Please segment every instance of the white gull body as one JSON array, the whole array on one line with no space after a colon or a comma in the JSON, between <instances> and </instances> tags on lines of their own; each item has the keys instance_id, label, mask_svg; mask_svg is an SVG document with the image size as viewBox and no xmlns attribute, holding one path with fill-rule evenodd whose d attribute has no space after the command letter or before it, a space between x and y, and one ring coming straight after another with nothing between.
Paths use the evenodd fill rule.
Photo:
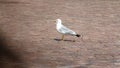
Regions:
<instances>
[{"instance_id":1,"label":"white gull body","mask_svg":"<svg viewBox=\"0 0 120 68\"><path fill-rule=\"evenodd\" d=\"M77 34L77 33L63 25L61 19L57 19L56 22L56 28L59 33L63 34L62 39L63 41L64 35L70 35L79 37L80 35Z\"/></svg>"}]
</instances>

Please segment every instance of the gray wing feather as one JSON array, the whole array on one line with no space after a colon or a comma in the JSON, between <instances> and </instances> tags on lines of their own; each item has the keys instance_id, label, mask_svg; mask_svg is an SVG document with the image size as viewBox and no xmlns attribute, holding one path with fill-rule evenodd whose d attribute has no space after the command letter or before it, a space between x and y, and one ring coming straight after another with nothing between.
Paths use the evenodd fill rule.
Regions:
<instances>
[{"instance_id":1,"label":"gray wing feather","mask_svg":"<svg viewBox=\"0 0 120 68\"><path fill-rule=\"evenodd\" d=\"M62 25L61 29L59 30L62 32L66 34L75 35L76 35L76 33L70 29Z\"/></svg>"}]
</instances>

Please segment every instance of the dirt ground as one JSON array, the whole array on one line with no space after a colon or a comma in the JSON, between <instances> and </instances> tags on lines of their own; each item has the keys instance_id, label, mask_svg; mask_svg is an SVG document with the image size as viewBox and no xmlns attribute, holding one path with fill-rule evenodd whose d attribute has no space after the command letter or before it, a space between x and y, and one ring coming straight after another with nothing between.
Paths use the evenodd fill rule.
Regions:
<instances>
[{"instance_id":1,"label":"dirt ground","mask_svg":"<svg viewBox=\"0 0 120 68\"><path fill-rule=\"evenodd\" d=\"M1 68L120 68L120 0L0 0L0 64ZM65 36L65 41L58 41L60 40L57 40L61 38L61 34L58 33L55 28L55 22L52 20L57 20L55 19L59 18L63 20L63 24L67 26L77 32L77 33L82 35L82 37L80 38L69 36ZM76 42L72 42L71 40L74 40L75 38Z\"/></svg>"}]
</instances>

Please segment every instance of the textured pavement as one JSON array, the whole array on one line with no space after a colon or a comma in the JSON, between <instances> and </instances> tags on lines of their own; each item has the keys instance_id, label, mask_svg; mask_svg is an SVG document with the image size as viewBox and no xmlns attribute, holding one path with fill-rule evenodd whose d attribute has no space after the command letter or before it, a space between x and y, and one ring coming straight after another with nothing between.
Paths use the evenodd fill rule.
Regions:
<instances>
[{"instance_id":1,"label":"textured pavement","mask_svg":"<svg viewBox=\"0 0 120 68\"><path fill-rule=\"evenodd\" d=\"M0 64L1 68L120 68L120 0L0 0ZM63 24L67 26L72 29L78 33L82 35L82 37L80 38L68 36L65 36L65 41L59 41L60 37L61 39L61 34L58 33L55 28L55 22L51 21L56 19L60 17L63 21ZM76 42L72 42L75 38Z\"/></svg>"}]
</instances>

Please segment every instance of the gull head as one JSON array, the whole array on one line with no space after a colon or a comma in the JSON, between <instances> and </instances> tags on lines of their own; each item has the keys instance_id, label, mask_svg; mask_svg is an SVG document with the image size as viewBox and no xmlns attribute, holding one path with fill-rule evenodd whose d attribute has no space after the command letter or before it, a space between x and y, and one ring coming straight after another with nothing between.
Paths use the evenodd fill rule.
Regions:
<instances>
[{"instance_id":1,"label":"gull head","mask_svg":"<svg viewBox=\"0 0 120 68\"><path fill-rule=\"evenodd\" d=\"M62 23L61 19L56 19L56 23Z\"/></svg>"}]
</instances>

